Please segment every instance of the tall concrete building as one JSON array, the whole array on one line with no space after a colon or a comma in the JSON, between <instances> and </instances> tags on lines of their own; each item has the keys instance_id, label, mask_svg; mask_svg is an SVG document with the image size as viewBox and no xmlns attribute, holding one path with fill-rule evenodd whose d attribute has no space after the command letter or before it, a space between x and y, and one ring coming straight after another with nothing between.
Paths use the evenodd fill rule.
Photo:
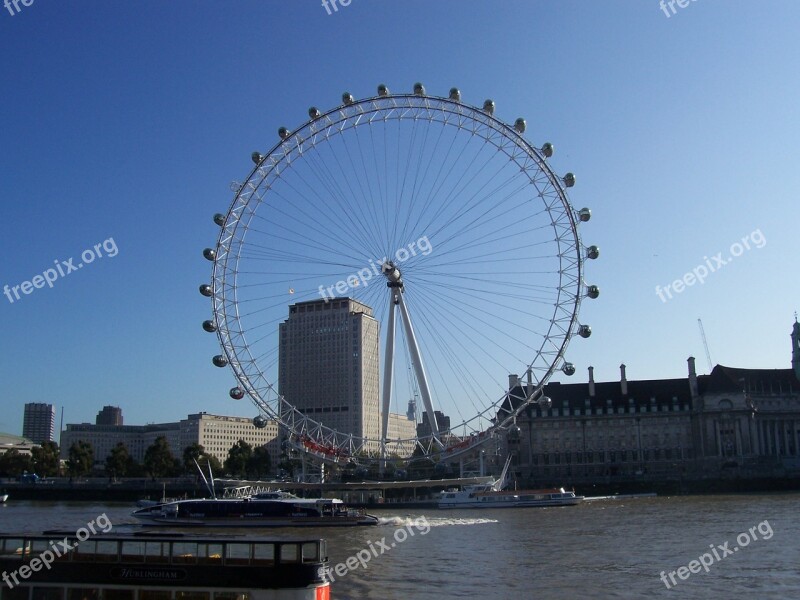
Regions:
<instances>
[{"instance_id":1,"label":"tall concrete building","mask_svg":"<svg viewBox=\"0 0 800 600\"><path fill-rule=\"evenodd\" d=\"M24 408L23 437L29 439L38 444L54 440L56 412L54 405L43 403L27 403Z\"/></svg>"},{"instance_id":2,"label":"tall concrete building","mask_svg":"<svg viewBox=\"0 0 800 600\"><path fill-rule=\"evenodd\" d=\"M373 439L380 438L379 325L370 307L350 298L336 298L298 303L289 306L289 318L279 325L279 392L298 410L318 422L338 431Z\"/></svg>"},{"instance_id":3,"label":"tall concrete building","mask_svg":"<svg viewBox=\"0 0 800 600\"><path fill-rule=\"evenodd\" d=\"M122 426L123 424L122 408L111 406L104 406L102 410L98 414L96 418L96 425L105 425Z\"/></svg>"}]
</instances>

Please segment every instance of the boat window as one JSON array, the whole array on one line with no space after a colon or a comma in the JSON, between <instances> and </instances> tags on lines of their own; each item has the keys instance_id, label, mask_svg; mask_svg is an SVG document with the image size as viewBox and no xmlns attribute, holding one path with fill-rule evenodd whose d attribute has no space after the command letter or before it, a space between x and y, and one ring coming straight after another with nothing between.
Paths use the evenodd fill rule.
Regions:
<instances>
[{"instance_id":1,"label":"boat window","mask_svg":"<svg viewBox=\"0 0 800 600\"><path fill-rule=\"evenodd\" d=\"M98 541L96 551L96 560L103 562L113 562L117 561L118 545L117 541Z\"/></svg>"},{"instance_id":2,"label":"boat window","mask_svg":"<svg viewBox=\"0 0 800 600\"><path fill-rule=\"evenodd\" d=\"M209 592L193 591L178 591L175 595L175 600L210 600L211 595Z\"/></svg>"},{"instance_id":3,"label":"boat window","mask_svg":"<svg viewBox=\"0 0 800 600\"><path fill-rule=\"evenodd\" d=\"M106 589L103 592L103 600L134 600L135 590Z\"/></svg>"},{"instance_id":4,"label":"boat window","mask_svg":"<svg viewBox=\"0 0 800 600\"><path fill-rule=\"evenodd\" d=\"M47 540L35 539L30 542L30 553L33 555L39 555L45 550L49 549L49 545Z\"/></svg>"},{"instance_id":5,"label":"boat window","mask_svg":"<svg viewBox=\"0 0 800 600\"><path fill-rule=\"evenodd\" d=\"M222 560L223 548L222 544L202 543L198 545L198 562L201 564L221 564Z\"/></svg>"},{"instance_id":6,"label":"boat window","mask_svg":"<svg viewBox=\"0 0 800 600\"><path fill-rule=\"evenodd\" d=\"M122 541L122 562L144 562L144 543L139 541Z\"/></svg>"},{"instance_id":7,"label":"boat window","mask_svg":"<svg viewBox=\"0 0 800 600\"><path fill-rule=\"evenodd\" d=\"M172 562L179 564L195 564L197 561L198 548L196 542L174 542L172 546Z\"/></svg>"},{"instance_id":8,"label":"boat window","mask_svg":"<svg viewBox=\"0 0 800 600\"><path fill-rule=\"evenodd\" d=\"M274 544L254 544L253 549L253 564L264 565L273 565L275 561L275 548Z\"/></svg>"},{"instance_id":9,"label":"boat window","mask_svg":"<svg viewBox=\"0 0 800 600\"><path fill-rule=\"evenodd\" d=\"M140 590L138 596L139 600L171 600L172 596L171 591L163 590Z\"/></svg>"},{"instance_id":10,"label":"boat window","mask_svg":"<svg viewBox=\"0 0 800 600\"><path fill-rule=\"evenodd\" d=\"M226 552L225 563L228 565L245 565L249 564L251 547L250 544L240 543L229 543L226 547Z\"/></svg>"},{"instance_id":11,"label":"boat window","mask_svg":"<svg viewBox=\"0 0 800 600\"><path fill-rule=\"evenodd\" d=\"M87 540L77 543L75 551L76 554L75 559L78 560L86 560L90 555L93 560L96 553L96 541L92 540Z\"/></svg>"},{"instance_id":12,"label":"boat window","mask_svg":"<svg viewBox=\"0 0 800 600\"><path fill-rule=\"evenodd\" d=\"M4 544L0 555L7 556L16 556L22 558L23 554L23 539L19 538L9 538L4 540Z\"/></svg>"},{"instance_id":13,"label":"boat window","mask_svg":"<svg viewBox=\"0 0 800 600\"><path fill-rule=\"evenodd\" d=\"M147 541L145 544L145 559L147 563L165 563L169 562L169 542L155 541Z\"/></svg>"},{"instance_id":14,"label":"boat window","mask_svg":"<svg viewBox=\"0 0 800 600\"><path fill-rule=\"evenodd\" d=\"M299 562L298 544L287 543L280 546L280 561L283 563L294 563Z\"/></svg>"},{"instance_id":15,"label":"boat window","mask_svg":"<svg viewBox=\"0 0 800 600\"><path fill-rule=\"evenodd\" d=\"M314 542L304 543L302 546L302 562L319 562L318 544Z\"/></svg>"},{"instance_id":16,"label":"boat window","mask_svg":"<svg viewBox=\"0 0 800 600\"><path fill-rule=\"evenodd\" d=\"M99 590L95 589L87 588L76 588L72 589L67 589L67 600L99 600Z\"/></svg>"},{"instance_id":17,"label":"boat window","mask_svg":"<svg viewBox=\"0 0 800 600\"><path fill-rule=\"evenodd\" d=\"M0 590L0 594L3 600L28 600L29 592L30 590L27 588L23 588L17 587L13 589L9 589L4 585Z\"/></svg>"},{"instance_id":18,"label":"boat window","mask_svg":"<svg viewBox=\"0 0 800 600\"><path fill-rule=\"evenodd\" d=\"M63 588L57 587L34 587L31 596L32 600L63 600L64 592Z\"/></svg>"}]
</instances>

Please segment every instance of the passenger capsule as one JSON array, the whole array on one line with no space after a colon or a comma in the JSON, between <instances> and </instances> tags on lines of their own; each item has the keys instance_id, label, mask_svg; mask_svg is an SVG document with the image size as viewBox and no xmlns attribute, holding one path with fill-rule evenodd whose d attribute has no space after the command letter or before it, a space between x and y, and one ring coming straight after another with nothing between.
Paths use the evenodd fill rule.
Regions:
<instances>
[{"instance_id":1,"label":"passenger capsule","mask_svg":"<svg viewBox=\"0 0 800 600\"><path fill-rule=\"evenodd\" d=\"M315 107L310 107L308 110L308 114L311 119L316 119L320 117L321 116L321 112Z\"/></svg>"},{"instance_id":2,"label":"passenger capsule","mask_svg":"<svg viewBox=\"0 0 800 600\"><path fill-rule=\"evenodd\" d=\"M225 222L225 215L224 215L220 213L216 213L213 217L213 222L219 226L224 226Z\"/></svg>"},{"instance_id":3,"label":"passenger capsule","mask_svg":"<svg viewBox=\"0 0 800 600\"><path fill-rule=\"evenodd\" d=\"M213 292L211 286L208 284L202 284L199 288L199 290L202 295L207 297L211 297Z\"/></svg>"},{"instance_id":4,"label":"passenger capsule","mask_svg":"<svg viewBox=\"0 0 800 600\"><path fill-rule=\"evenodd\" d=\"M568 188L570 188L574 186L576 182L576 178L574 174L572 173L567 173L563 178L564 185Z\"/></svg>"},{"instance_id":5,"label":"passenger capsule","mask_svg":"<svg viewBox=\"0 0 800 600\"><path fill-rule=\"evenodd\" d=\"M267 419L262 415L259 415L253 418L253 425L257 428L262 429L266 427L268 423Z\"/></svg>"},{"instance_id":6,"label":"passenger capsule","mask_svg":"<svg viewBox=\"0 0 800 600\"><path fill-rule=\"evenodd\" d=\"M551 407L552 405L552 400L549 396L544 396L538 400L538 403L540 407L547 409Z\"/></svg>"},{"instance_id":7,"label":"passenger capsule","mask_svg":"<svg viewBox=\"0 0 800 600\"><path fill-rule=\"evenodd\" d=\"M461 101L461 93L459 89L455 87L454 87L450 89L449 94L449 99L459 102Z\"/></svg>"},{"instance_id":8,"label":"passenger capsule","mask_svg":"<svg viewBox=\"0 0 800 600\"><path fill-rule=\"evenodd\" d=\"M600 290L598 286L594 285L590 285L587 289L587 296L590 298L594 299L598 298L600 294Z\"/></svg>"},{"instance_id":9,"label":"passenger capsule","mask_svg":"<svg viewBox=\"0 0 800 600\"><path fill-rule=\"evenodd\" d=\"M416 82L413 87L413 92L415 95L424 96L426 93L425 89L422 83Z\"/></svg>"},{"instance_id":10,"label":"passenger capsule","mask_svg":"<svg viewBox=\"0 0 800 600\"><path fill-rule=\"evenodd\" d=\"M290 133L288 129L284 127L280 127L278 131L278 134L281 139L284 140L289 137Z\"/></svg>"},{"instance_id":11,"label":"passenger capsule","mask_svg":"<svg viewBox=\"0 0 800 600\"><path fill-rule=\"evenodd\" d=\"M549 158L553 156L554 151L554 147L552 143L547 142L541 147L541 151L543 155L547 158Z\"/></svg>"},{"instance_id":12,"label":"passenger capsule","mask_svg":"<svg viewBox=\"0 0 800 600\"><path fill-rule=\"evenodd\" d=\"M377 88L378 95L384 97L390 95L390 92L387 86L383 84L379 84Z\"/></svg>"},{"instance_id":13,"label":"passenger capsule","mask_svg":"<svg viewBox=\"0 0 800 600\"><path fill-rule=\"evenodd\" d=\"M346 92L342 94L342 100L343 104L348 105L350 105L354 103L354 99L353 95L348 92Z\"/></svg>"},{"instance_id":14,"label":"passenger capsule","mask_svg":"<svg viewBox=\"0 0 800 600\"><path fill-rule=\"evenodd\" d=\"M483 105L483 109L487 114L492 115L494 114L495 106L495 102L490 99L485 100L485 101Z\"/></svg>"},{"instance_id":15,"label":"passenger capsule","mask_svg":"<svg viewBox=\"0 0 800 600\"><path fill-rule=\"evenodd\" d=\"M215 324L212 320L205 320L202 324L204 331L211 333L216 332L217 328Z\"/></svg>"},{"instance_id":16,"label":"passenger capsule","mask_svg":"<svg viewBox=\"0 0 800 600\"><path fill-rule=\"evenodd\" d=\"M600 254L599 247L595 245L594 245L587 247L587 256L588 258L593 260L598 258Z\"/></svg>"},{"instance_id":17,"label":"passenger capsule","mask_svg":"<svg viewBox=\"0 0 800 600\"><path fill-rule=\"evenodd\" d=\"M231 398L237 400L241 400L244 396L244 392L241 388L237 387L235 387L230 389L229 394Z\"/></svg>"},{"instance_id":18,"label":"passenger capsule","mask_svg":"<svg viewBox=\"0 0 800 600\"><path fill-rule=\"evenodd\" d=\"M213 262L214 261L216 257L216 251L210 248L205 248L203 251L203 256L208 260Z\"/></svg>"},{"instance_id":19,"label":"passenger capsule","mask_svg":"<svg viewBox=\"0 0 800 600\"><path fill-rule=\"evenodd\" d=\"M519 118L515 120L514 128L517 132L521 134L525 132L526 130L526 120L522 118Z\"/></svg>"},{"instance_id":20,"label":"passenger capsule","mask_svg":"<svg viewBox=\"0 0 800 600\"><path fill-rule=\"evenodd\" d=\"M581 222L588 222L591 218L591 210L585 207L581 209L580 210L578 214L578 215Z\"/></svg>"},{"instance_id":21,"label":"passenger capsule","mask_svg":"<svg viewBox=\"0 0 800 600\"><path fill-rule=\"evenodd\" d=\"M562 371L568 376L573 376L576 370L574 364L570 363L571 362L566 362L562 367Z\"/></svg>"},{"instance_id":22,"label":"passenger capsule","mask_svg":"<svg viewBox=\"0 0 800 600\"><path fill-rule=\"evenodd\" d=\"M251 160L252 160L254 164L258 165L263 159L263 157L259 152L255 151L251 153Z\"/></svg>"},{"instance_id":23,"label":"passenger capsule","mask_svg":"<svg viewBox=\"0 0 800 600\"><path fill-rule=\"evenodd\" d=\"M217 367L222 368L227 366L228 364L228 360L222 355L215 355L212 359L212 363Z\"/></svg>"},{"instance_id":24,"label":"passenger capsule","mask_svg":"<svg viewBox=\"0 0 800 600\"><path fill-rule=\"evenodd\" d=\"M592 330L590 326L583 324L585 325L580 325L578 329L578 333L581 337L585 338L589 338L592 334Z\"/></svg>"}]
</instances>

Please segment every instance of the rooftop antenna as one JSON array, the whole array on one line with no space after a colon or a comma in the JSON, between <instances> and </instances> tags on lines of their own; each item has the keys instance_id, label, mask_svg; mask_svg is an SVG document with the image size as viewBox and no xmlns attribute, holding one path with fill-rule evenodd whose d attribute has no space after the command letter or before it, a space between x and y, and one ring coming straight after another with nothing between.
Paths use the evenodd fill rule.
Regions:
<instances>
[{"instance_id":1,"label":"rooftop antenna","mask_svg":"<svg viewBox=\"0 0 800 600\"><path fill-rule=\"evenodd\" d=\"M700 318L698 318L698 323L702 341L703 343L707 360L709 373L713 370L713 365L706 336L704 330L702 322Z\"/></svg>"}]
</instances>

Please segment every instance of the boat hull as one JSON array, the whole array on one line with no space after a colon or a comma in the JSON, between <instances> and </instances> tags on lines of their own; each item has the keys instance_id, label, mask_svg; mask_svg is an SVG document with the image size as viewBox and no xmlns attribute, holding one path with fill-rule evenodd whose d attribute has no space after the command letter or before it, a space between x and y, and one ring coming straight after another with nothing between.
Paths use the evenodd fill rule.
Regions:
<instances>
[{"instance_id":1,"label":"boat hull","mask_svg":"<svg viewBox=\"0 0 800 600\"><path fill-rule=\"evenodd\" d=\"M441 509L448 509L475 508L479 509L494 508L517 508L540 507L574 506L582 503L584 499L580 497L570 499L538 501L524 501L512 502L508 501L488 502L440 502L438 507Z\"/></svg>"},{"instance_id":2,"label":"boat hull","mask_svg":"<svg viewBox=\"0 0 800 600\"><path fill-rule=\"evenodd\" d=\"M148 525L178 527L217 527L240 528L316 527L331 527L370 526L378 524L378 518L371 515L357 518L338 517L334 518L311 518L307 517L291 518L249 518L233 519L229 518L221 519L191 518L156 516L145 516L135 515L141 522Z\"/></svg>"}]
</instances>

